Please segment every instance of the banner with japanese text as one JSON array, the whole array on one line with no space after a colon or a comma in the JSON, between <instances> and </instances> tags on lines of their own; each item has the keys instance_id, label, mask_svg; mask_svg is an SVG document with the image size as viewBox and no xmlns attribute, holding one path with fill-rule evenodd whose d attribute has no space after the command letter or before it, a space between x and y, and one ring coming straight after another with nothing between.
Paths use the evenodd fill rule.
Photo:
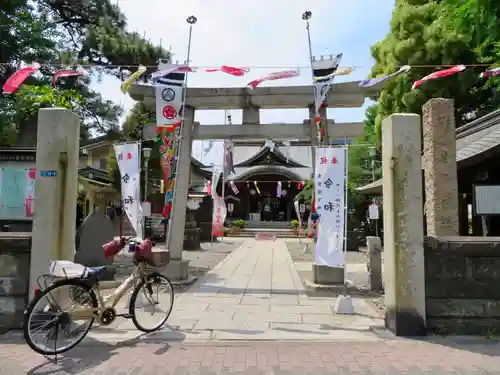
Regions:
<instances>
[{"instance_id":1,"label":"banner with japanese text","mask_svg":"<svg viewBox=\"0 0 500 375\"><path fill-rule=\"evenodd\" d=\"M343 268L345 263L344 255L345 231L345 215L346 161L346 149L335 147L316 147L315 174L315 197L316 211L320 215L319 224L317 230L317 240L315 256L315 263L319 265L324 265L330 267Z\"/></svg>"},{"instance_id":2,"label":"banner with japanese text","mask_svg":"<svg viewBox=\"0 0 500 375\"><path fill-rule=\"evenodd\" d=\"M217 192L217 187L222 171L220 167L214 166L212 174L212 189L213 207L212 230L212 235L215 237L220 237L224 236L224 223L227 213L227 211L225 203L224 198L219 196Z\"/></svg>"},{"instance_id":3,"label":"banner with japanese text","mask_svg":"<svg viewBox=\"0 0 500 375\"><path fill-rule=\"evenodd\" d=\"M140 199L140 168L139 143L124 143L126 144L114 145L118 167L120 172L121 180L121 190L124 210L130 222L138 237L143 237L142 220L142 211Z\"/></svg>"}]
</instances>

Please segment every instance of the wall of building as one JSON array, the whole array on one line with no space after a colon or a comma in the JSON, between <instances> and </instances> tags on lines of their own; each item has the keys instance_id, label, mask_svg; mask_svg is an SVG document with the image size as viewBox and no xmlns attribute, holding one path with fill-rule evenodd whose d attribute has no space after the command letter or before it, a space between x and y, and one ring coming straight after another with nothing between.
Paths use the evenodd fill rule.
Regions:
<instances>
[{"instance_id":1,"label":"wall of building","mask_svg":"<svg viewBox=\"0 0 500 375\"><path fill-rule=\"evenodd\" d=\"M458 237L440 238L426 237L424 243L425 260L426 304L427 326L429 331L441 334L481 334L485 335L498 334L500 328L500 238L470 237Z\"/></svg>"},{"instance_id":2,"label":"wall of building","mask_svg":"<svg viewBox=\"0 0 500 375\"><path fill-rule=\"evenodd\" d=\"M13 329L18 329L22 328L23 320L23 314L28 298L28 290L30 269L31 233L0 233L0 333Z\"/></svg>"}]
</instances>

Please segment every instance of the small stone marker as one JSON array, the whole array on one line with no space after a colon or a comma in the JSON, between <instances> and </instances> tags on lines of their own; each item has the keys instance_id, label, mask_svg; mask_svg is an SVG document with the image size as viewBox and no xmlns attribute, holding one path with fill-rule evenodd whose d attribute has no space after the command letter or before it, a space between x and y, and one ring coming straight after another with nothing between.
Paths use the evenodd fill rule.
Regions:
<instances>
[{"instance_id":1,"label":"small stone marker","mask_svg":"<svg viewBox=\"0 0 500 375\"><path fill-rule=\"evenodd\" d=\"M354 314L354 308L351 297L347 295L342 295L342 294L338 296L334 309L334 313L341 314L350 315Z\"/></svg>"},{"instance_id":2,"label":"small stone marker","mask_svg":"<svg viewBox=\"0 0 500 375\"><path fill-rule=\"evenodd\" d=\"M257 232L255 236L255 238L257 241L262 240L270 240L274 242L276 239L276 235L275 233L267 232Z\"/></svg>"}]
</instances>

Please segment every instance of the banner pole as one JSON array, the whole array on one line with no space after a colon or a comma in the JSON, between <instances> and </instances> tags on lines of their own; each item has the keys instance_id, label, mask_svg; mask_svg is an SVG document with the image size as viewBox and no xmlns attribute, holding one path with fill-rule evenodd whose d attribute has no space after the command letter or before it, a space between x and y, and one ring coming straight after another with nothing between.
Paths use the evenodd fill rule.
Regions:
<instances>
[{"instance_id":1,"label":"banner pole","mask_svg":"<svg viewBox=\"0 0 500 375\"><path fill-rule=\"evenodd\" d=\"M179 130L178 141L175 140L175 131L173 140L176 145L175 153L176 165L178 162L180 147L183 141L182 136L182 129L185 124L184 119L184 110L187 94L187 88L188 78L189 72L186 72L184 78L182 104L183 111L180 125ZM197 22L197 18L194 15L187 17L186 21L189 25L189 34L188 39L187 58L186 63L189 67L190 63L191 48L192 40L192 35L193 25ZM174 212L173 202L175 202L176 195L177 191L177 164L176 167L175 180L174 184L172 198L172 211L170 215L172 216ZM171 227L169 223L167 232L165 238L165 249L168 250L169 240L171 232ZM165 203L167 203L167 199L168 191L165 191ZM193 140L190 139L185 141L191 142Z\"/></svg>"},{"instance_id":2,"label":"banner pole","mask_svg":"<svg viewBox=\"0 0 500 375\"><path fill-rule=\"evenodd\" d=\"M215 208L213 196L213 189L216 189L216 186L214 186L214 167L215 167L212 163L212 176L211 187L211 191L212 207L212 215L211 234L211 247L212 249L214 239L213 230L214 229L213 222L213 211Z\"/></svg>"},{"instance_id":3,"label":"banner pole","mask_svg":"<svg viewBox=\"0 0 500 375\"><path fill-rule=\"evenodd\" d=\"M349 145L346 141L344 146L345 156L345 166L344 185L345 189L344 206L344 247L343 251L344 273L344 295L347 295L347 280L345 279L346 271L345 273L346 267L346 260L347 244L348 222L348 175L349 168L348 167L349 156L348 155Z\"/></svg>"}]
</instances>

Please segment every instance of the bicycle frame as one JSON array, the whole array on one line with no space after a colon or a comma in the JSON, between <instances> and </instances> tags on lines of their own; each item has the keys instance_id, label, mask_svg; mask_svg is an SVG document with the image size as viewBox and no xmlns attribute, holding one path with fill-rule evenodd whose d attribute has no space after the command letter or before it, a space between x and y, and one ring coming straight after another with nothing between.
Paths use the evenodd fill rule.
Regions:
<instances>
[{"instance_id":1,"label":"bicycle frame","mask_svg":"<svg viewBox=\"0 0 500 375\"><path fill-rule=\"evenodd\" d=\"M69 312L71 318L76 320L81 319L90 319L101 314L105 309L114 308L128 291L135 286L138 281L145 278L145 264L141 261L134 269L130 276L121 283L110 296L104 298L101 293L101 289L98 282L92 289L96 296L98 301L98 307L96 308L76 307Z\"/></svg>"}]
</instances>

